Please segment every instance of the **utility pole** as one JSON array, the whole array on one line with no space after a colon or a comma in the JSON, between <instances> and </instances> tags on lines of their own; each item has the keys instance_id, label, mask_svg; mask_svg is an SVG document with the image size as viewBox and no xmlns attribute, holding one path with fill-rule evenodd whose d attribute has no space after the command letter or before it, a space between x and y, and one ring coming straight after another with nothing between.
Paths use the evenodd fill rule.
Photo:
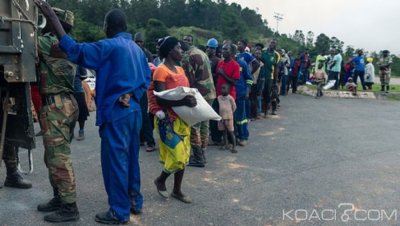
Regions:
<instances>
[{"instance_id":1,"label":"utility pole","mask_svg":"<svg viewBox=\"0 0 400 226\"><path fill-rule=\"evenodd\" d=\"M278 33L279 22L285 18L283 17L284 15L280 13L274 12L274 18L276 21L276 33Z\"/></svg>"}]
</instances>

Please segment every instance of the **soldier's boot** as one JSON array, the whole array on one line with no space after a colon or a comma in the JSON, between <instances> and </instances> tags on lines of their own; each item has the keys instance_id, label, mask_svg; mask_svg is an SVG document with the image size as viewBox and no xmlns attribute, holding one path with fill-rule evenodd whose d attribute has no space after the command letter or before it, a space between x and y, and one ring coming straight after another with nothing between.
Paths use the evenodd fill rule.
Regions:
<instances>
[{"instance_id":1,"label":"soldier's boot","mask_svg":"<svg viewBox=\"0 0 400 226\"><path fill-rule=\"evenodd\" d=\"M381 92L384 92L385 90L385 86L383 85L381 85Z\"/></svg>"},{"instance_id":2,"label":"soldier's boot","mask_svg":"<svg viewBox=\"0 0 400 226\"><path fill-rule=\"evenodd\" d=\"M43 212L50 212L55 211L61 208L62 202L61 197L57 189L58 188L53 187L53 198L49 201L45 203L40 204L37 206L37 210Z\"/></svg>"},{"instance_id":3,"label":"soldier's boot","mask_svg":"<svg viewBox=\"0 0 400 226\"><path fill-rule=\"evenodd\" d=\"M386 87L386 93L389 93L390 87L388 84Z\"/></svg>"},{"instance_id":4,"label":"soldier's boot","mask_svg":"<svg viewBox=\"0 0 400 226\"><path fill-rule=\"evenodd\" d=\"M7 168L7 174L6 179L4 183L4 186L16 188L27 189L32 188L32 183L29 181L23 178L18 172L16 168L12 168L12 169Z\"/></svg>"},{"instance_id":5,"label":"soldier's boot","mask_svg":"<svg viewBox=\"0 0 400 226\"><path fill-rule=\"evenodd\" d=\"M50 212L55 211L60 209L62 205L62 201L60 197L58 196L56 196L49 201L45 203L41 204L40 203L37 207L37 210L43 212Z\"/></svg>"},{"instance_id":6,"label":"soldier's boot","mask_svg":"<svg viewBox=\"0 0 400 226\"><path fill-rule=\"evenodd\" d=\"M191 156L190 157L188 166L199 167L205 167L204 162L201 151L201 148L197 147L192 147L192 152L193 152Z\"/></svg>"},{"instance_id":7,"label":"soldier's boot","mask_svg":"<svg viewBox=\"0 0 400 226\"><path fill-rule=\"evenodd\" d=\"M50 222L61 222L78 221L79 219L79 212L76 203L65 204L65 203L61 205L61 206L57 211L44 217L44 220Z\"/></svg>"}]
</instances>

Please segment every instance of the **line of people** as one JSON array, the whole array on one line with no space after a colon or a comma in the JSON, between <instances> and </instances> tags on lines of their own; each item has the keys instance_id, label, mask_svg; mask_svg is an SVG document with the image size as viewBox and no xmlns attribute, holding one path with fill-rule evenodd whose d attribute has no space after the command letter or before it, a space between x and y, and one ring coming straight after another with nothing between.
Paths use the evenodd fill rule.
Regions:
<instances>
[{"instance_id":1,"label":"line of people","mask_svg":"<svg viewBox=\"0 0 400 226\"><path fill-rule=\"evenodd\" d=\"M375 68L373 64L373 57L365 57L363 50L358 50L356 55L348 58L347 61L343 61L342 55L339 50L332 48L327 56L323 52L316 57L315 63L310 64L308 53L308 50L295 59L292 68L292 73L293 77L292 84L293 92L296 92L296 80L302 84L306 82L317 84L317 97L323 96L322 87L326 82L327 84L325 88L333 88L334 90L343 89L350 91L357 96L358 80L360 80L361 86L364 91L371 90L374 83L375 75ZM389 93L390 88L391 66L393 62L388 50L383 50L381 55L377 64L379 71L379 76L381 84L381 92ZM308 76L303 76L303 74L307 75L308 72L312 72L309 78ZM308 65L305 67L301 65ZM306 69L304 73L304 68Z\"/></svg>"}]
</instances>

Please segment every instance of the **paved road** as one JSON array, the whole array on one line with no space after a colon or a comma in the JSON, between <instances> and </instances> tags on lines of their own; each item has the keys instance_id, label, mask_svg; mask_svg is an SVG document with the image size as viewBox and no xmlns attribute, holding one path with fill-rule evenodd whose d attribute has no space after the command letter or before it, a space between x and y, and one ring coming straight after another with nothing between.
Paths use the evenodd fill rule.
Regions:
<instances>
[{"instance_id":1,"label":"paved road","mask_svg":"<svg viewBox=\"0 0 400 226\"><path fill-rule=\"evenodd\" d=\"M315 225L400 225L399 213L393 215L399 206L400 170L399 108L400 102L325 98L317 100L311 97L300 95L283 97L279 116L254 122L250 124L251 142L246 148L239 148L239 154L234 154L211 147L207 152L209 163L205 169L189 168L185 177L183 189L195 202L189 206L172 199L166 201L161 199L156 192L152 181L160 172L157 153L147 153L143 150L141 154L142 189L145 199L144 213L139 217L131 216L131 224L144 225ZM80 142L74 141L72 145L74 165L76 170L78 190L78 203L82 219L76 223L65 225L95 225L94 214L107 208L107 200L102 181L99 157L99 139L92 117L87 130L87 139ZM31 190L0 189L0 225L49 225L42 221L43 215L35 210L37 204L50 198L51 192L46 170L42 162L43 154L42 140L38 140L38 147L35 151L35 173L26 177L35 183ZM341 220L345 210L351 220L346 224ZM354 212L358 218L367 218L366 222L354 220ZM351 203L355 205L352 212L350 205L338 206L342 203ZM0 181L4 181L4 167L0 176ZM172 189L171 177L167 188ZM370 210L370 217L363 210ZM379 217L379 221L371 221Z\"/></svg>"}]
</instances>

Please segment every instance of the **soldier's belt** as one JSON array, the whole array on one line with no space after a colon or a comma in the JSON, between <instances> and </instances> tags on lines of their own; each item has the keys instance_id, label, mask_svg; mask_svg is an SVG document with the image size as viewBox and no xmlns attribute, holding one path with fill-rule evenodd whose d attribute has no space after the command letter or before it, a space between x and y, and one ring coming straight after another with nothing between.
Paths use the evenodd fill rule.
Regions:
<instances>
[{"instance_id":1,"label":"soldier's belt","mask_svg":"<svg viewBox=\"0 0 400 226\"><path fill-rule=\"evenodd\" d=\"M62 105L64 99L71 99L71 95L73 94L64 93L60 93L62 94L48 95L46 95L42 96L42 104L45 105L50 105L55 104L56 106L61 105Z\"/></svg>"}]
</instances>

